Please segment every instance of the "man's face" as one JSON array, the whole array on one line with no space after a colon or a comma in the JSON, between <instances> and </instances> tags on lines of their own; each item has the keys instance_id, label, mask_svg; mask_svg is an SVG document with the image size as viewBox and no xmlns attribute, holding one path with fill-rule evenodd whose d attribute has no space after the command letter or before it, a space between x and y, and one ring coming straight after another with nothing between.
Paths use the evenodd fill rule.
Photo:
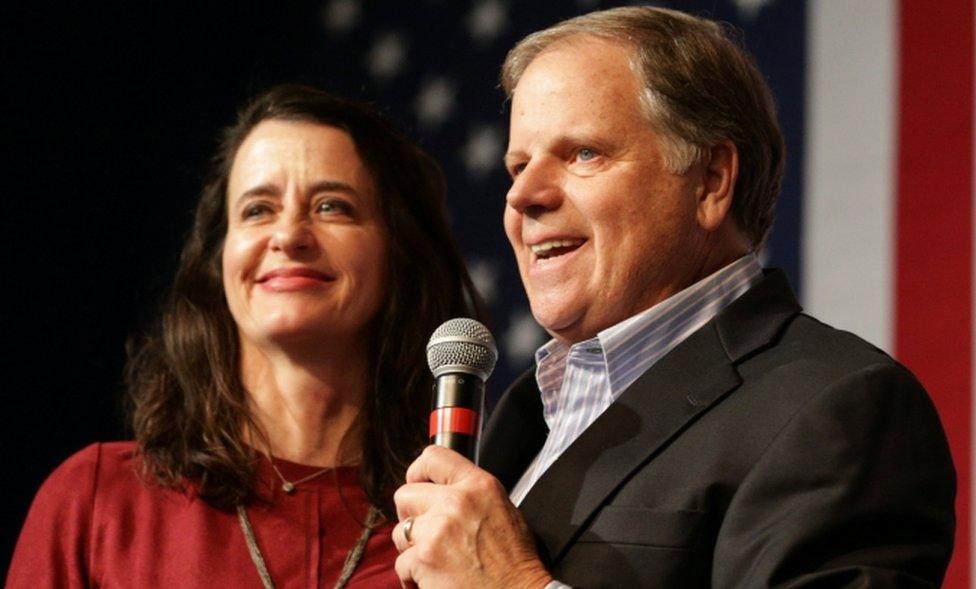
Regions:
<instances>
[{"instance_id":1,"label":"man's face","mask_svg":"<svg viewBox=\"0 0 976 589\"><path fill-rule=\"evenodd\" d=\"M650 307L697 280L703 257L703 233L696 222L697 202L703 187L692 180L697 174L676 175L667 170L663 156L663 142L642 114L638 99L641 84L629 65L631 50L624 45L589 37L576 37L544 51L530 63L515 88L512 103L510 141L505 163L514 181L507 197L504 222L535 317L554 337L568 343L593 337L600 331Z\"/></svg>"}]
</instances>

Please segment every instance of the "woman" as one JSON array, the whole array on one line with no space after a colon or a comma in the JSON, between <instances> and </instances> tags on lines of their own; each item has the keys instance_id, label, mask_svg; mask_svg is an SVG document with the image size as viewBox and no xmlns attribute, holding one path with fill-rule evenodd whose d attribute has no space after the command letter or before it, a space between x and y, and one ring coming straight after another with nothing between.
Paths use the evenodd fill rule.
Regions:
<instances>
[{"instance_id":1,"label":"woman","mask_svg":"<svg viewBox=\"0 0 976 589\"><path fill-rule=\"evenodd\" d=\"M445 224L442 177L436 165L369 108L309 88L283 85L263 94L242 111L219 148L158 327L132 349L126 376L136 442L95 444L66 460L41 487L24 526L8 577L8 586L326 586L399 587L392 565L397 553L388 535L395 520L390 496L425 441L424 427L431 382L424 363L424 345L431 331L448 317L468 314L480 304Z\"/></svg>"}]
</instances>

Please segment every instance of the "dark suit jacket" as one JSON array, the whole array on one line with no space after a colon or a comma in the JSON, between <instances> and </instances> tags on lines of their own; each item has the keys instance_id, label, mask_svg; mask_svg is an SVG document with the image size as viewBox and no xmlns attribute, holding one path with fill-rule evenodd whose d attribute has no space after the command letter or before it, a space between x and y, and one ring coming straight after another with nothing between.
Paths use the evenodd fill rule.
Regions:
<instances>
[{"instance_id":1,"label":"dark suit jacket","mask_svg":"<svg viewBox=\"0 0 976 589\"><path fill-rule=\"evenodd\" d=\"M654 365L621 395L557 460L530 491L520 507L555 578L578 587L936 587L941 581L953 545L955 477L944 433L930 398L906 369L866 342L803 315L782 273L770 272L754 287ZM527 373L504 394L485 429L481 464L510 489L539 450L547 434L539 394L531 373Z\"/></svg>"}]
</instances>

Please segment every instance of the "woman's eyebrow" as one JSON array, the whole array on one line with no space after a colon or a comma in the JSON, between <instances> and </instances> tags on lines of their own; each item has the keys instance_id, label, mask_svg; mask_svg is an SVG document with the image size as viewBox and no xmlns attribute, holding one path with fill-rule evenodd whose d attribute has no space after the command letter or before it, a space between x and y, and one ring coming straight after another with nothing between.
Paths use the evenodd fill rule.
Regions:
<instances>
[{"instance_id":1,"label":"woman's eyebrow","mask_svg":"<svg viewBox=\"0 0 976 589\"><path fill-rule=\"evenodd\" d=\"M265 183L248 189L241 193L236 202L240 202L253 197L261 197L276 196L279 194L279 190L273 184Z\"/></svg>"},{"instance_id":2,"label":"woman's eyebrow","mask_svg":"<svg viewBox=\"0 0 976 589\"><path fill-rule=\"evenodd\" d=\"M311 193L328 192L337 192L346 193L353 196L357 196L359 193L354 187L347 183L338 181L324 180L312 184L309 190Z\"/></svg>"},{"instance_id":3,"label":"woman's eyebrow","mask_svg":"<svg viewBox=\"0 0 976 589\"><path fill-rule=\"evenodd\" d=\"M348 194L352 196L358 196L359 192L349 184L344 182L328 180L313 183L309 188L309 193L314 194L324 192L338 192ZM250 198L259 197L274 197L279 196L279 189L274 185L270 183L265 183L245 190L236 200L236 204Z\"/></svg>"}]
</instances>

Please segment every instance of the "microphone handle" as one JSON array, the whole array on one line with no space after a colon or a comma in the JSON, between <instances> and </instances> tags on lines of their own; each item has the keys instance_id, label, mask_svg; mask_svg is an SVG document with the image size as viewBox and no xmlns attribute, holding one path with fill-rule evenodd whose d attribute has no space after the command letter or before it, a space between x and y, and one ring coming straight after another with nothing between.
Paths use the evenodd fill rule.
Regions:
<instances>
[{"instance_id":1,"label":"microphone handle","mask_svg":"<svg viewBox=\"0 0 976 589\"><path fill-rule=\"evenodd\" d=\"M430 443L451 449L463 455L473 462L477 463L484 405L484 382L476 376L464 373L447 373L436 378L429 424Z\"/></svg>"}]
</instances>

